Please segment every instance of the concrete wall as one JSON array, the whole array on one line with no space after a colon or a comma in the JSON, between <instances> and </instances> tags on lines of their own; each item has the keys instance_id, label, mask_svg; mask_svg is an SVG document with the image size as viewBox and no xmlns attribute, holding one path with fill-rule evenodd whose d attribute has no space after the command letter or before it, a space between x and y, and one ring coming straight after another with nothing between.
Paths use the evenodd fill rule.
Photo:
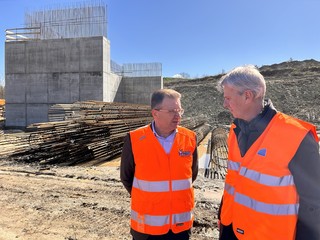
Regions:
<instances>
[{"instance_id":1,"label":"concrete wall","mask_svg":"<svg viewBox=\"0 0 320 240\"><path fill-rule=\"evenodd\" d=\"M122 80L122 77L113 73L104 72L103 83L103 101L106 102L114 102L118 91L118 89Z\"/></svg>"},{"instance_id":2,"label":"concrete wall","mask_svg":"<svg viewBox=\"0 0 320 240\"><path fill-rule=\"evenodd\" d=\"M114 101L119 102L145 104L149 105L150 103L150 98L153 91L163 88L163 80L161 76L156 76L158 77L123 77Z\"/></svg>"},{"instance_id":3,"label":"concrete wall","mask_svg":"<svg viewBox=\"0 0 320 240\"><path fill-rule=\"evenodd\" d=\"M23 127L32 123L48 121L48 110L51 105L58 103L72 103L76 101L93 100L103 101L104 81L104 71L109 71L111 65L106 62L110 60L110 45L108 40L103 37L92 37L90 38L64 39L42 40L19 42L6 42L5 47L6 97L6 126Z\"/></svg>"},{"instance_id":4,"label":"concrete wall","mask_svg":"<svg viewBox=\"0 0 320 240\"><path fill-rule=\"evenodd\" d=\"M60 103L73 103L77 101L95 100L109 102L113 101L145 104L149 104L151 92L162 87L162 77L127 77L123 78L111 72L110 49L110 41L104 37L89 37L87 38L61 39L27 41L21 42L5 42L5 50L6 124L7 127L25 127L30 124L38 122L48 122L48 110L52 105Z\"/></svg>"}]
</instances>

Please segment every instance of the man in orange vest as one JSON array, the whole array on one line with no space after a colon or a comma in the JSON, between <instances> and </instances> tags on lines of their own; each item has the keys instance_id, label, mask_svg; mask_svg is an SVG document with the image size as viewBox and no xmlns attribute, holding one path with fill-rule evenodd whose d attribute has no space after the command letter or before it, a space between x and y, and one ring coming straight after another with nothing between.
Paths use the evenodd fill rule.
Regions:
<instances>
[{"instance_id":1,"label":"man in orange vest","mask_svg":"<svg viewBox=\"0 0 320 240\"><path fill-rule=\"evenodd\" d=\"M152 124L133 130L126 136L121 157L120 176L122 183L131 196L131 233L134 240L187 240L190 238L192 223L193 225L194 193L192 183L196 179L198 172L197 142L195 133L179 125L183 111L180 101L181 97L180 93L170 89L162 89L154 92L151 98L151 111L153 118Z\"/></svg>"},{"instance_id":2,"label":"man in orange vest","mask_svg":"<svg viewBox=\"0 0 320 240\"><path fill-rule=\"evenodd\" d=\"M220 240L240 239L251 240L268 240L273 239L290 240L294 239L305 240L320 240L320 168L319 141L314 125L279 112L274 108L270 100L265 99L266 86L264 78L255 66L249 65L235 68L220 79L219 86L224 95L224 107L229 110L235 119L231 126L228 141L229 152L228 157L228 170L225 181L225 186L219 213L220 225Z\"/></svg>"}]
</instances>

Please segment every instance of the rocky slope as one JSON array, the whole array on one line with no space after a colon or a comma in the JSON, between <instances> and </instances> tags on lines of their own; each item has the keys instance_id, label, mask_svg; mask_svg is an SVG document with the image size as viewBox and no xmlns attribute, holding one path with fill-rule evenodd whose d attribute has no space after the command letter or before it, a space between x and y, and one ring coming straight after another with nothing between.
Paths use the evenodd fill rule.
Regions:
<instances>
[{"instance_id":1,"label":"rocky slope","mask_svg":"<svg viewBox=\"0 0 320 240\"><path fill-rule=\"evenodd\" d=\"M320 62L313 60L306 60L304 61L295 61L285 62L268 66L263 66L259 68L260 71L265 78L267 86L267 90L266 97L271 99L275 107L280 111L320 125ZM186 116L197 116L203 114L208 118L208 122L213 125L220 124L229 124L232 118L227 110L223 109L222 104L223 100L222 95L216 88L218 82L222 75L217 75L198 79L166 79L164 85L167 88L172 88L182 93L182 104L185 110Z\"/></svg>"}]
</instances>

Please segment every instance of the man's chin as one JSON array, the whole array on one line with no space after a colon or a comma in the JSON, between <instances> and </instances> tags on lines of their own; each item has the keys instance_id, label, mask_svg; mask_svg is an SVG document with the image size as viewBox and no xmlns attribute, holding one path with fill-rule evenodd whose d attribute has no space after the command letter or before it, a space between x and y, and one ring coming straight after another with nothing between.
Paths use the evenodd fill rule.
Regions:
<instances>
[{"instance_id":1,"label":"man's chin","mask_svg":"<svg viewBox=\"0 0 320 240\"><path fill-rule=\"evenodd\" d=\"M177 127L180 123L181 122L176 122L171 125L174 127L175 130Z\"/></svg>"}]
</instances>

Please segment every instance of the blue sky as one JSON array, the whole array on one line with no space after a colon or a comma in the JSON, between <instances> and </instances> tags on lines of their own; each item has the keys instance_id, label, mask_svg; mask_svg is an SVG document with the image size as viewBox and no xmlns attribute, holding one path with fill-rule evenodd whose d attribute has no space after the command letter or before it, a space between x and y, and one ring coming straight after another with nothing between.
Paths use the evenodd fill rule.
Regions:
<instances>
[{"instance_id":1,"label":"blue sky","mask_svg":"<svg viewBox=\"0 0 320 240\"><path fill-rule=\"evenodd\" d=\"M104 0L108 7L108 38L111 44L111 59L120 64L127 63L137 63L158 62L162 63L163 76L168 77L183 72L188 74L192 77L201 77L207 75L215 75L243 64L252 64L260 66L283 62L290 59L297 60L313 59L320 60L320 0L226 0L222 1L214 0ZM0 39L0 79L4 78L4 51L5 29L10 28L23 27L25 11L41 10L47 7L68 5L83 2L78 0L0 0Z\"/></svg>"}]
</instances>

